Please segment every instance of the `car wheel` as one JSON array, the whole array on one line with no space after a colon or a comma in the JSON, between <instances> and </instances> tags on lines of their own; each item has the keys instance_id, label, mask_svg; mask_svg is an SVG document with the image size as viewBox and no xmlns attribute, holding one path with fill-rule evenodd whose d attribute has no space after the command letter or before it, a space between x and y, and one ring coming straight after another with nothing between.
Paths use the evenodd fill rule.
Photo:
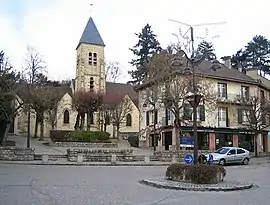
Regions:
<instances>
[{"instance_id":1,"label":"car wheel","mask_svg":"<svg viewBox=\"0 0 270 205\"><path fill-rule=\"evenodd\" d=\"M226 163L225 159L220 159L219 164L220 165L224 166Z\"/></svg>"},{"instance_id":2,"label":"car wheel","mask_svg":"<svg viewBox=\"0 0 270 205\"><path fill-rule=\"evenodd\" d=\"M244 159L242 164L244 165L248 165L249 164L249 160L250 159L246 158Z\"/></svg>"}]
</instances>

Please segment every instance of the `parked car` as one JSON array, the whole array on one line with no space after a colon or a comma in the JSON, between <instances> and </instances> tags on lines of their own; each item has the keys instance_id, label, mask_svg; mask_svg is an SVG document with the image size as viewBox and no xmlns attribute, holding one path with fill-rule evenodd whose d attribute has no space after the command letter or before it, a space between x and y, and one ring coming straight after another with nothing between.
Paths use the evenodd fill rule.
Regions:
<instances>
[{"instance_id":1,"label":"parked car","mask_svg":"<svg viewBox=\"0 0 270 205\"><path fill-rule=\"evenodd\" d=\"M222 165L229 164L241 164L246 165L248 164L250 160L250 156L249 151L243 148L235 147L223 147L214 152L206 155L207 159L208 162L209 160L209 156L212 155L213 157L213 163L216 164Z\"/></svg>"}]
</instances>

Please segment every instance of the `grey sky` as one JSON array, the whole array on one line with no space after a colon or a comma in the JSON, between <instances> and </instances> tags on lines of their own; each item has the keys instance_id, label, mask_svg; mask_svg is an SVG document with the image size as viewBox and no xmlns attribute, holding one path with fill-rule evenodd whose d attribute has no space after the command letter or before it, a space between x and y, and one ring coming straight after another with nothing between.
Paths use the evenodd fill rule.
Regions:
<instances>
[{"instance_id":1,"label":"grey sky","mask_svg":"<svg viewBox=\"0 0 270 205\"><path fill-rule=\"evenodd\" d=\"M51 1L44 6L33 4L31 10L31 1L27 0L20 11L15 10L0 15L0 48L4 50L11 59L14 65L18 68L22 66L26 45L32 45L42 54L48 65L48 72L50 77L56 79L75 78L75 64L76 54L75 49L85 26L90 16L92 16L106 45L106 58L112 61L119 61L122 66L123 72L123 78L122 82L126 82L128 78L127 70L133 69L128 62L133 58L132 54L129 50L137 41L134 32L140 32L143 26L147 23L151 25L163 47L177 40L171 33L177 33L180 25L169 21L168 18L192 24L208 23L213 22L226 21L227 24L219 26L196 28L195 31L196 36L205 36L205 32L206 28L209 30L208 40L213 41L219 57L232 54L245 45L255 34L260 34L270 38L268 4L266 0L249 1L239 0L238 1L232 0L223 1L211 0L195 0L191 1L175 0L169 0L165 1L157 0L82 0L78 1L70 0L59 0ZM219 38L212 39L211 37L219 34ZM182 31L187 30L187 27L181 26ZM40 4L43 5L45 0L40 0ZM89 7L92 2L94 5L92 9Z\"/></svg>"}]
</instances>

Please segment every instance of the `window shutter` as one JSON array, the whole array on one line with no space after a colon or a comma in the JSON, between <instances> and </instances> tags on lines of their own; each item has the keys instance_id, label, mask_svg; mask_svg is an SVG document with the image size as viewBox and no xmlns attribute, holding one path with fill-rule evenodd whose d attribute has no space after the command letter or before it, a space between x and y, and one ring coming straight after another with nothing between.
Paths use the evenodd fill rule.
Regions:
<instances>
[{"instance_id":1,"label":"window shutter","mask_svg":"<svg viewBox=\"0 0 270 205\"><path fill-rule=\"evenodd\" d=\"M168 125L168 115L169 113L167 107L165 110L165 125Z\"/></svg>"},{"instance_id":2,"label":"window shutter","mask_svg":"<svg viewBox=\"0 0 270 205\"><path fill-rule=\"evenodd\" d=\"M158 111L156 110L154 110L154 123L157 124L158 120Z\"/></svg>"},{"instance_id":3,"label":"window shutter","mask_svg":"<svg viewBox=\"0 0 270 205\"><path fill-rule=\"evenodd\" d=\"M238 123L241 124L242 124L243 120L243 110L242 109L238 109Z\"/></svg>"},{"instance_id":4,"label":"window shutter","mask_svg":"<svg viewBox=\"0 0 270 205\"><path fill-rule=\"evenodd\" d=\"M228 111L228 107L226 107L226 127L229 127L229 122Z\"/></svg>"},{"instance_id":5,"label":"window shutter","mask_svg":"<svg viewBox=\"0 0 270 205\"><path fill-rule=\"evenodd\" d=\"M205 109L204 105L200 105L199 108L199 114L200 116L199 117L200 121L205 121Z\"/></svg>"},{"instance_id":6,"label":"window shutter","mask_svg":"<svg viewBox=\"0 0 270 205\"><path fill-rule=\"evenodd\" d=\"M148 127L149 123L149 111L147 111L146 114L146 124Z\"/></svg>"}]
</instances>

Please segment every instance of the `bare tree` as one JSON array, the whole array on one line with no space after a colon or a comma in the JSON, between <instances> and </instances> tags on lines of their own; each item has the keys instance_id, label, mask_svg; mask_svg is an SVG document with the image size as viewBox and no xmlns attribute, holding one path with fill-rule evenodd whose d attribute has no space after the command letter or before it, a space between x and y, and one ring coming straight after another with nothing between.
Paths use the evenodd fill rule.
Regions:
<instances>
[{"instance_id":1,"label":"bare tree","mask_svg":"<svg viewBox=\"0 0 270 205\"><path fill-rule=\"evenodd\" d=\"M120 64L117 62L113 62L107 61L105 64L105 77L107 82L116 82L120 76L121 74Z\"/></svg>"},{"instance_id":2,"label":"bare tree","mask_svg":"<svg viewBox=\"0 0 270 205\"><path fill-rule=\"evenodd\" d=\"M84 91L80 91L76 93L73 99L73 105L75 109L76 109L78 113L76 118L75 129L76 130L81 129L79 130L84 130L85 116L86 114L87 116L87 131L90 131L91 123L92 120L93 122L93 116L94 112L98 111L100 107L102 104L103 99L103 95L100 93L90 91L86 92Z\"/></svg>"},{"instance_id":3,"label":"bare tree","mask_svg":"<svg viewBox=\"0 0 270 205\"><path fill-rule=\"evenodd\" d=\"M0 136L0 144L2 144L2 142L4 146L7 139L7 135L10 128L10 126L18 112L22 107L24 103L18 97L15 90L16 90L16 84L19 80L20 78L20 74L15 72L9 62L5 57L3 51L0 51L0 105L0 128L4 131L2 136ZM0 135L2 135L2 133L0 133Z\"/></svg>"},{"instance_id":4,"label":"bare tree","mask_svg":"<svg viewBox=\"0 0 270 205\"><path fill-rule=\"evenodd\" d=\"M236 103L237 101L239 105L238 114L238 122L244 125L255 133L254 136L254 148L255 156L258 156L258 149L257 144L258 135L267 130L270 126L270 101L259 97L258 96L242 97L240 97L240 96L236 98Z\"/></svg>"},{"instance_id":5,"label":"bare tree","mask_svg":"<svg viewBox=\"0 0 270 205\"><path fill-rule=\"evenodd\" d=\"M130 114L131 116L132 109L132 105L129 98L128 97L118 96L106 96L106 101L108 106L109 112L110 120L115 128L116 128L117 139L119 139L120 132L120 128L124 126L127 121L127 115Z\"/></svg>"}]
</instances>

